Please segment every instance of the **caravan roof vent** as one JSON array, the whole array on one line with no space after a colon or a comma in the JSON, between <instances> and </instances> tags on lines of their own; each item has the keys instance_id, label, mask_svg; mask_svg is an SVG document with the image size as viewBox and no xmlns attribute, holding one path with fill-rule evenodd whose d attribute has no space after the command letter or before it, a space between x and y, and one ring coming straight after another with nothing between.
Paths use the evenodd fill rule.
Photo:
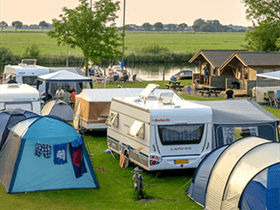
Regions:
<instances>
[{"instance_id":1,"label":"caravan roof vent","mask_svg":"<svg viewBox=\"0 0 280 210\"><path fill-rule=\"evenodd\" d=\"M165 105L167 105L170 104L168 105L174 104L172 100L173 98L174 93L161 93L159 99L159 103L161 103Z\"/></svg>"},{"instance_id":2,"label":"caravan roof vent","mask_svg":"<svg viewBox=\"0 0 280 210\"><path fill-rule=\"evenodd\" d=\"M37 59L22 59L21 62L21 64L32 65L36 65Z\"/></svg>"},{"instance_id":3,"label":"caravan roof vent","mask_svg":"<svg viewBox=\"0 0 280 210\"><path fill-rule=\"evenodd\" d=\"M140 97L147 100L150 94L154 92L153 91L159 87L159 85L155 84L150 84L139 94L139 98Z\"/></svg>"}]
</instances>

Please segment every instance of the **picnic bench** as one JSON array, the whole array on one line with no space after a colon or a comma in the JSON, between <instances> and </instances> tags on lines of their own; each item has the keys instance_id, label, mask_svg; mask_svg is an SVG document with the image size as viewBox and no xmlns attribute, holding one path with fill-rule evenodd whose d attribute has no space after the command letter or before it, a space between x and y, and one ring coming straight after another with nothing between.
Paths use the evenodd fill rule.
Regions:
<instances>
[{"instance_id":1,"label":"picnic bench","mask_svg":"<svg viewBox=\"0 0 280 210\"><path fill-rule=\"evenodd\" d=\"M184 86L180 84L180 81L175 81L171 80L170 79L169 84L165 84L165 85L167 88L167 89L171 88L175 90L178 88L181 92L182 90L182 89Z\"/></svg>"},{"instance_id":2,"label":"picnic bench","mask_svg":"<svg viewBox=\"0 0 280 210\"><path fill-rule=\"evenodd\" d=\"M208 94L208 98L209 97L213 94L217 97L217 93L218 94L221 92L219 91L218 91L216 87L212 86L203 86L203 89L198 92L201 93L202 97L204 94Z\"/></svg>"}]
</instances>

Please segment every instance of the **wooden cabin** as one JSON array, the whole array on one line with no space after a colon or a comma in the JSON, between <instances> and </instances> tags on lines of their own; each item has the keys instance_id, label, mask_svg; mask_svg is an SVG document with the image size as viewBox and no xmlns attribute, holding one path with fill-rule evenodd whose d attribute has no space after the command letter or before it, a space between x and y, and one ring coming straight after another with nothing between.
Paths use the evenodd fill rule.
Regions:
<instances>
[{"instance_id":1,"label":"wooden cabin","mask_svg":"<svg viewBox=\"0 0 280 210\"><path fill-rule=\"evenodd\" d=\"M197 78L200 84L204 84L204 73L203 69L206 65L209 70L209 85L215 86L219 89L224 90L230 86L235 90L235 94L240 95L249 95L252 88L256 85L257 73L262 73L280 70L280 52L251 52L247 51L225 50L202 50L194 56L189 62L197 62L199 65L200 72Z\"/></svg>"},{"instance_id":2,"label":"wooden cabin","mask_svg":"<svg viewBox=\"0 0 280 210\"><path fill-rule=\"evenodd\" d=\"M204 84L204 72L203 68L207 65L209 72L208 71L209 78L209 84L216 83L217 83L215 77L219 76L218 74L218 70L230 56L237 52L236 50L201 50L189 60L189 63L198 63L199 65L199 74L194 76L193 78L194 80L198 80L199 84ZM222 87L224 85L218 85Z\"/></svg>"},{"instance_id":3,"label":"wooden cabin","mask_svg":"<svg viewBox=\"0 0 280 210\"><path fill-rule=\"evenodd\" d=\"M230 56L218 70L218 76L225 78L225 88L230 86L236 89L240 90L240 95L249 94L251 89L256 85L257 75L259 73L263 73L275 71L280 71L280 52L252 52L244 51L242 52L237 52Z\"/></svg>"}]
</instances>

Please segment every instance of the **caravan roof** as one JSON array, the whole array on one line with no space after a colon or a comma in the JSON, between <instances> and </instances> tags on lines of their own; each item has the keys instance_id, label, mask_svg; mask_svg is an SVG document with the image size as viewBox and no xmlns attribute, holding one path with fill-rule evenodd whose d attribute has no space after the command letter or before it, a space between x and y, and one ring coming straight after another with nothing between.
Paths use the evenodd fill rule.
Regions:
<instances>
[{"instance_id":1,"label":"caravan roof","mask_svg":"<svg viewBox=\"0 0 280 210\"><path fill-rule=\"evenodd\" d=\"M161 119L158 121L162 122L167 121L164 123L199 123L197 122L206 123L212 123L212 111L210 107L183 100L179 100L173 98L172 103L165 104L161 103L159 98L148 98L148 100L145 100L138 97L127 97L125 98L112 98L114 100L134 106L139 108L147 112L151 113L151 124L156 123L156 119Z\"/></svg>"},{"instance_id":2,"label":"caravan roof","mask_svg":"<svg viewBox=\"0 0 280 210\"><path fill-rule=\"evenodd\" d=\"M144 89L142 88L114 88L112 89L83 89L83 90L80 94L75 97L77 98L81 98L90 102L111 102L112 98L115 97L134 97L139 95ZM156 89L158 90L155 90L153 95L159 96L162 92L174 93L172 90ZM177 99L182 99L180 96L175 93L173 97Z\"/></svg>"},{"instance_id":3,"label":"caravan roof","mask_svg":"<svg viewBox=\"0 0 280 210\"><path fill-rule=\"evenodd\" d=\"M38 100L39 98L39 93L37 89L33 87L26 84L4 84L0 85L0 93L1 91L0 97L0 101L4 101L6 102L11 101L15 102L16 101L31 101Z\"/></svg>"}]
</instances>

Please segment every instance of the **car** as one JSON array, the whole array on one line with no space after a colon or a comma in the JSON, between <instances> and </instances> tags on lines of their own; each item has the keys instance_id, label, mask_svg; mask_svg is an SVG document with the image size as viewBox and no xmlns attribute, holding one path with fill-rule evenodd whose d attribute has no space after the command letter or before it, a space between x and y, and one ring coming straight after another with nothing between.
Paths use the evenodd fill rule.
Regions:
<instances>
[{"instance_id":1,"label":"car","mask_svg":"<svg viewBox=\"0 0 280 210\"><path fill-rule=\"evenodd\" d=\"M192 79L193 75L193 71L189 69L185 70L181 70L172 76L173 77L175 77L179 80L188 79ZM172 78L171 79L172 81Z\"/></svg>"}]
</instances>

